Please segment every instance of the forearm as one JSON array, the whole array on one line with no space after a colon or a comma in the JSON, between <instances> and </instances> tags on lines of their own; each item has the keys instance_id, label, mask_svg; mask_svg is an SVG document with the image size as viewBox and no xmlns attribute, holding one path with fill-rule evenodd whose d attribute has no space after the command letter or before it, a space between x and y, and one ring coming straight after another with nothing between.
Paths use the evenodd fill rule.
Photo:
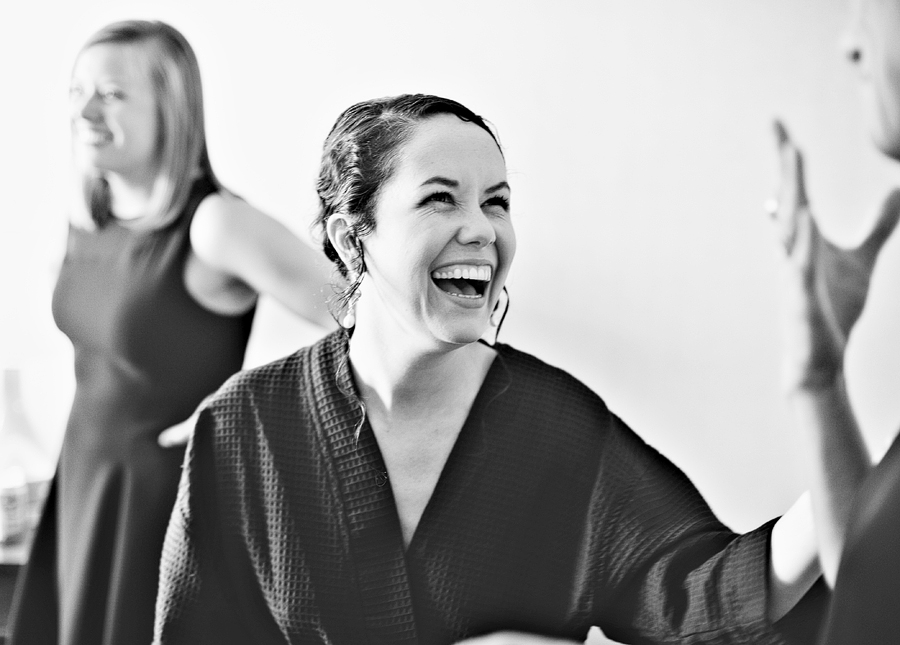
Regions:
<instances>
[{"instance_id":1,"label":"forearm","mask_svg":"<svg viewBox=\"0 0 900 645\"><path fill-rule=\"evenodd\" d=\"M768 614L773 623L785 616L800 600L822 574L818 553L818 542L810 494L806 491L795 503L773 526L770 544Z\"/></svg>"},{"instance_id":2,"label":"forearm","mask_svg":"<svg viewBox=\"0 0 900 645\"><path fill-rule=\"evenodd\" d=\"M797 388L789 395L792 411L809 449L809 480L811 489L811 503L822 570L829 585L833 585L840 559L848 517L859 486L872 467L871 459L849 402L842 373L838 375L831 384L810 388Z\"/></svg>"}]
</instances>

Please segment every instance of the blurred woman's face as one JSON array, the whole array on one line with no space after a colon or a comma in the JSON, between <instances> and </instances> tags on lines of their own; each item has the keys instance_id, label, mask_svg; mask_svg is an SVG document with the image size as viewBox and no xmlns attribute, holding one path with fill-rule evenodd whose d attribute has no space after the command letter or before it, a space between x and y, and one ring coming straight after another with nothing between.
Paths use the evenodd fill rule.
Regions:
<instances>
[{"instance_id":1,"label":"blurred woman's face","mask_svg":"<svg viewBox=\"0 0 900 645\"><path fill-rule=\"evenodd\" d=\"M858 70L863 84L863 98L866 115L874 142L881 151L892 157L900 159L900 0L854 0L852 17L845 39L846 53Z\"/></svg>"},{"instance_id":2,"label":"blurred woman's face","mask_svg":"<svg viewBox=\"0 0 900 645\"><path fill-rule=\"evenodd\" d=\"M381 329L397 329L412 342L415 337L437 346L468 344L479 339L487 329L490 316L500 296L516 246L509 206L510 193L503 156L491 136L480 127L451 115L438 115L421 122L400 150L392 176L379 190L375 211L375 229L362 240L367 271L357 309L357 325L372 324Z\"/></svg>"},{"instance_id":3,"label":"blurred woman's face","mask_svg":"<svg viewBox=\"0 0 900 645\"><path fill-rule=\"evenodd\" d=\"M124 178L138 181L155 176L157 170L159 123L157 103L143 53L134 45L100 44L87 48L78 58L73 71L70 89L70 109L74 154L79 165L101 172L117 173Z\"/></svg>"}]
</instances>

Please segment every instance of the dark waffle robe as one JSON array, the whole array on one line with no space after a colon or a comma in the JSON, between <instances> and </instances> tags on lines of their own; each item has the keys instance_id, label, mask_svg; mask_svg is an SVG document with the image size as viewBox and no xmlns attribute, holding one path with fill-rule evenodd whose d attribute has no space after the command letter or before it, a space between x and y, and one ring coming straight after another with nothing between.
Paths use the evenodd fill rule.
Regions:
<instances>
[{"instance_id":1,"label":"dark waffle robe","mask_svg":"<svg viewBox=\"0 0 900 645\"><path fill-rule=\"evenodd\" d=\"M592 624L619 641L639 643L754 643L813 642L822 609L820 598L808 598L777 625L766 620L768 547L772 522L746 535L736 535L719 522L686 476L625 426L596 395L570 375L502 343L408 548L404 546L389 479L371 428L363 419L346 359L346 340L340 331L285 359L233 377L206 406L187 454L178 497L164 545L155 634L156 644L326 643L335 645L402 644L439 645L498 630L516 630L583 640Z\"/></svg>"},{"instance_id":2,"label":"dark waffle robe","mask_svg":"<svg viewBox=\"0 0 900 645\"><path fill-rule=\"evenodd\" d=\"M189 230L197 205L217 188L208 180L196 182L184 211L171 225L159 230L139 230L115 219L94 231L70 227L66 256L54 291L53 312L58 325L74 346L76 389L55 478L34 542L28 564L20 576L11 624L11 645L138 645L151 642L160 550L176 495L184 449L159 447L158 433L190 416L202 400L241 367L254 313L223 317L200 306L184 287L184 267L190 249Z\"/></svg>"}]
</instances>

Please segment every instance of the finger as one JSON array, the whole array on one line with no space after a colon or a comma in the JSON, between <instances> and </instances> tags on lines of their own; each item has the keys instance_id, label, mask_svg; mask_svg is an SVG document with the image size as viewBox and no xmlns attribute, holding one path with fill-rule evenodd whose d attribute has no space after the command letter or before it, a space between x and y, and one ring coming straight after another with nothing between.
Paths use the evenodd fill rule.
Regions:
<instances>
[{"instance_id":1,"label":"finger","mask_svg":"<svg viewBox=\"0 0 900 645\"><path fill-rule=\"evenodd\" d=\"M781 191L778 199L779 205L778 213L775 218L780 230L782 242L788 252L791 253L796 242L800 220L805 217L809 217L807 196L805 187L803 154L792 144L787 142L782 150L783 167Z\"/></svg>"},{"instance_id":2,"label":"finger","mask_svg":"<svg viewBox=\"0 0 900 645\"><path fill-rule=\"evenodd\" d=\"M781 182L779 198L780 205L786 208L788 212L800 206L805 206L807 202L806 197L804 163L802 152L792 142L788 141L779 147L779 155L781 167Z\"/></svg>"},{"instance_id":3,"label":"finger","mask_svg":"<svg viewBox=\"0 0 900 645\"><path fill-rule=\"evenodd\" d=\"M893 232L900 220L900 189L895 189L889 195L883 204L877 220L871 232L866 239L860 246L858 251L874 264L875 258L883 245Z\"/></svg>"},{"instance_id":4,"label":"finger","mask_svg":"<svg viewBox=\"0 0 900 645\"><path fill-rule=\"evenodd\" d=\"M862 312L866 301L871 277L881 249L896 227L900 216L900 190L895 190L886 199L873 229L864 242L855 249L841 248L822 237L817 262L817 283L821 283L820 289L824 312L839 341L845 343Z\"/></svg>"},{"instance_id":5,"label":"finger","mask_svg":"<svg viewBox=\"0 0 900 645\"><path fill-rule=\"evenodd\" d=\"M780 182L776 191L776 195L764 202L763 209L773 220L779 219L780 208L781 204L780 199L783 197L784 187L786 183L785 179L786 165L784 161L784 146L789 140L786 129L779 119L773 120L773 127L776 138L779 162L779 176Z\"/></svg>"},{"instance_id":6,"label":"finger","mask_svg":"<svg viewBox=\"0 0 900 645\"><path fill-rule=\"evenodd\" d=\"M790 245L786 248L793 261L801 270L803 275L809 277L809 271L812 265L812 260L815 246L817 242L818 230L815 222L806 208L799 208L796 212Z\"/></svg>"},{"instance_id":7,"label":"finger","mask_svg":"<svg viewBox=\"0 0 900 645\"><path fill-rule=\"evenodd\" d=\"M787 173L792 172L793 166L792 152L795 148L785 125L780 120L776 119L773 124L776 140L777 149L779 154L780 170L782 177Z\"/></svg>"},{"instance_id":8,"label":"finger","mask_svg":"<svg viewBox=\"0 0 900 645\"><path fill-rule=\"evenodd\" d=\"M804 207L808 206L808 202L805 184L804 157L802 153L797 147L792 145L794 152L794 187L795 203L797 207Z\"/></svg>"},{"instance_id":9,"label":"finger","mask_svg":"<svg viewBox=\"0 0 900 645\"><path fill-rule=\"evenodd\" d=\"M164 431L159 434L157 440L159 445L164 448L170 447L172 446L171 429L169 429Z\"/></svg>"},{"instance_id":10,"label":"finger","mask_svg":"<svg viewBox=\"0 0 900 645\"><path fill-rule=\"evenodd\" d=\"M784 123L776 118L773 123L781 164L782 178L786 180L782 185L782 189L791 189L795 205L806 205L806 195L803 154L793 142Z\"/></svg>"},{"instance_id":11,"label":"finger","mask_svg":"<svg viewBox=\"0 0 900 645\"><path fill-rule=\"evenodd\" d=\"M777 145L780 147L784 144L791 141L786 128L780 119L776 118L773 122L773 126L776 138Z\"/></svg>"},{"instance_id":12,"label":"finger","mask_svg":"<svg viewBox=\"0 0 900 645\"><path fill-rule=\"evenodd\" d=\"M182 425L178 425L170 428L160 433L158 437L158 444L162 447L174 447L184 445L187 443L190 436L190 427Z\"/></svg>"},{"instance_id":13,"label":"finger","mask_svg":"<svg viewBox=\"0 0 900 645\"><path fill-rule=\"evenodd\" d=\"M797 196L797 173L802 171L802 161L799 161L799 152L789 143L781 147L781 182L777 200L778 208L774 217L781 241L786 250L790 253L795 241L798 215L798 209L801 205Z\"/></svg>"}]
</instances>

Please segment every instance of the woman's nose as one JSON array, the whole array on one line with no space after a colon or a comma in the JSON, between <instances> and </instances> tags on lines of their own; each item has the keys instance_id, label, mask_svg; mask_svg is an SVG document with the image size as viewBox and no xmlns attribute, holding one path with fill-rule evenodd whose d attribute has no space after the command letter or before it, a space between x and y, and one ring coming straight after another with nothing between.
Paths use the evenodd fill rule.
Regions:
<instances>
[{"instance_id":1,"label":"woman's nose","mask_svg":"<svg viewBox=\"0 0 900 645\"><path fill-rule=\"evenodd\" d=\"M96 121L100 116L100 103L98 95L95 91L94 93L85 93L73 99L73 114L81 118L91 121Z\"/></svg>"},{"instance_id":2,"label":"woman's nose","mask_svg":"<svg viewBox=\"0 0 900 645\"><path fill-rule=\"evenodd\" d=\"M466 220L459 233L459 239L461 243L475 245L479 248L492 244L496 238L496 233L492 224L489 218L482 210L480 206L476 204L467 210Z\"/></svg>"}]
</instances>

